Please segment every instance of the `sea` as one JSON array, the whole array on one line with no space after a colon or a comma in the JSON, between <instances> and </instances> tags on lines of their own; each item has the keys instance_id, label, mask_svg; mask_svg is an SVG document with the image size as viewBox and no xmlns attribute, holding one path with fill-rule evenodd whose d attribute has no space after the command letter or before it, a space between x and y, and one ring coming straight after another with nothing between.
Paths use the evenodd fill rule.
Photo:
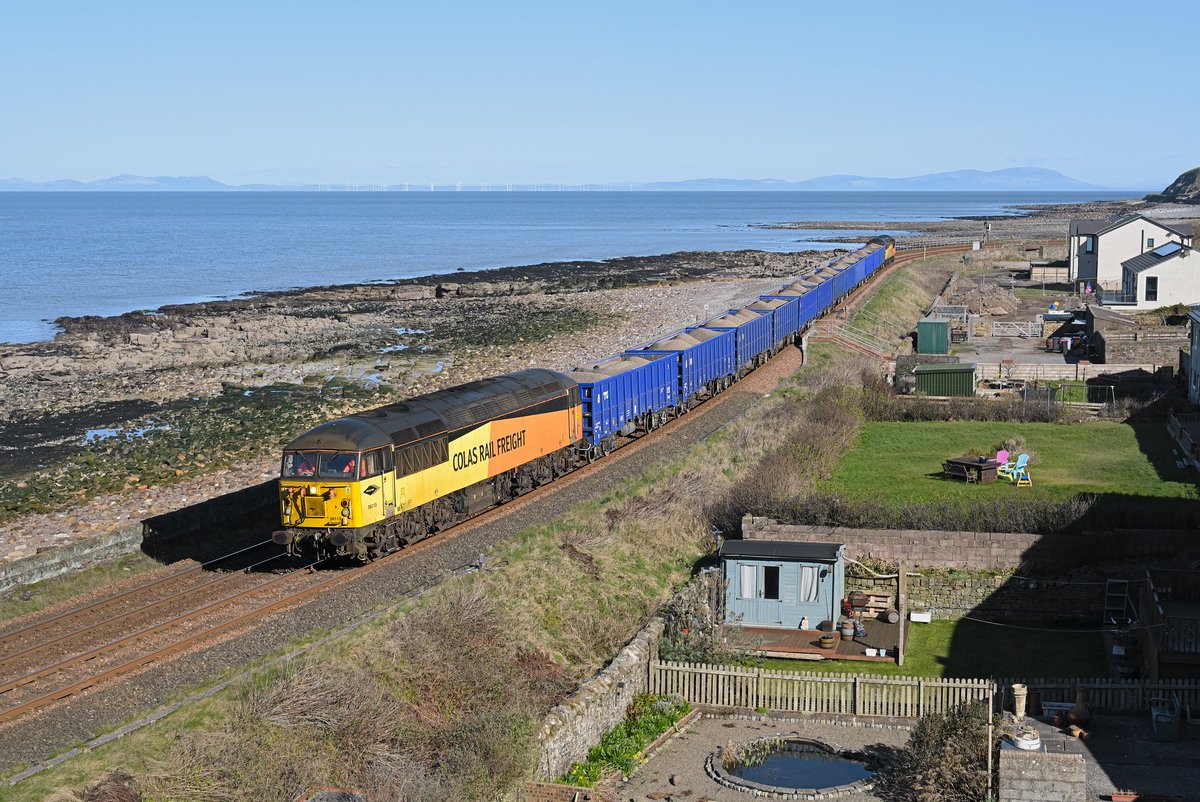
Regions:
<instances>
[{"instance_id":1,"label":"sea","mask_svg":"<svg viewBox=\"0 0 1200 802\"><path fill-rule=\"evenodd\" d=\"M256 292L319 285L368 282L493 267L659 254L681 251L753 249L784 251L839 247L829 237L868 237L884 231L783 230L756 227L786 221L909 221L1010 213L1012 205L1129 198L1129 194L1029 192L556 192L127 192L0 192L0 344L52 339L58 316L113 315L172 304L236 297Z\"/></svg>"}]
</instances>

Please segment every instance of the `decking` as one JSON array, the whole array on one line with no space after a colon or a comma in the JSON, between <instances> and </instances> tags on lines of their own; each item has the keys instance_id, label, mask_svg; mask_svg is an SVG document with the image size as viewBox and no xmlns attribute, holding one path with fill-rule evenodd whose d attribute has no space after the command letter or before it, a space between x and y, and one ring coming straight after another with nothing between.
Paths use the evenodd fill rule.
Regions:
<instances>
[{"instance_id":1,"label":"decking","mask_svg":"<svg viewBox=\"0 0 1200 802\"><path fill-rule=\"evenodd\" d=\"M819 645L820 636L827 633L821 631L749 626L741 627L740 633L736 634L738 644L742 647L763 653L766 657L803 660L809 660L814 658L873 662L896 662L901 624L892 624L876 619L864 620L866 635L849 641L838 639L834 650L821 649ZM867 648L886 649L887 657L869 656L865 653Z\"/></svg>"}]
</instances>

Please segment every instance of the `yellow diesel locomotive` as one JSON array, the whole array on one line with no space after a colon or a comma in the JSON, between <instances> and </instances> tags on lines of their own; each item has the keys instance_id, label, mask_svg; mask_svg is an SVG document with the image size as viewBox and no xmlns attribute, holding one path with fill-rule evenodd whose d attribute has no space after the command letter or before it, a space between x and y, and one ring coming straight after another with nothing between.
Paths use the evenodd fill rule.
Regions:
<instances>
[{"instance_id":1,"label":"yellow diesel locomotive","mask_svg":"<svg viewBox=\"0 0 1200 802\"><path fill-rule=\"evenodd\" d=\"M323 557L341 554L366 561L414 542L499 503L512 499L571 470L576 465L583 428L579 385L566 375L545 369L530 369L465 384L323 423L291 441L284 449L279 490L283 529L274 533L274 541L293 553Z\"/></svg>"}]
</instances>

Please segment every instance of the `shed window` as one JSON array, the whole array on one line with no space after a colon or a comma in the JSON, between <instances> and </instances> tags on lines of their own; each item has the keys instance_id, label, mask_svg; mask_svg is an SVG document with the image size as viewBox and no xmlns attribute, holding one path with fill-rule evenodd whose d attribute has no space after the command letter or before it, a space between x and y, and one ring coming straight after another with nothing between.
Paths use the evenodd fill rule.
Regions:
<instances>
[{"instance_id":1,"label":"shed window","mask_svg":"<svg viewBox=\"0 0 1200 802\"><path fill-rule=\"evenodd\" d=\"M800 603L807 603L816 602L818 599L818 587L819 569L815 566L801 566L800 571Z\"/></svg>"},{"instance_id":2,"label":"shed window","mask_svg":"<svg viewBox=\"0 0 1200 802\"><path fill-rule=\"evenodd\" d=\"M1085 252L1091 254L1089 253L1094 253L1096 241L1095 237L1090 236L1086 238L1085 245Z\"/></svg>"},{"instance_id":3,"label":"shed window","mask_svg":"<svg viewBox=\"0 0 1200 802\"><path fill-rule=\"evenodd\" d=\"M1145 279L1145 301L1158 301L1158 277L1150 276Z\"/></svg>"},{"instance_id":4,"label":"shed window","mask_svg":"<svg viewBox=\"0 0 1200 802\"><path fill-rule=\"evenodd\" d=\"M780 570L778 566L764 566L762 570L763 574L763 580L762 585L763 589L762 598L769 600L779 600L780 596L779 573Z\"/></svg>"},{"instance_id":5,"label":"shed window","mask_svg":"<svg viewBox=\"0 0 1200 802\"><path fill-rule=\"evenodd\" d=\"M739 565L739 599L758 599L758 566L744 565Z\"/></svg>"},{"instance_id":6,"label":"shed window","mask_svg":"<svg viewBox=\"0 0 1200 802\"><path fill-rule=\"evenodd\" d=\"M1146 239L1146 249L1153 249L1155 246L1155 239L1151 237Z\"/></svg>"},{"instance_id":7,"label":"shed window","mask_svg":"<svg viewBox=\"0 0 1200 802\"><path fill-rule=\"evenodd\" d=\"M763 566L743 564L739 566L739 578L738 599L774 600L778 601L780 597L780 566Z\"/></svg>"}]
</instances>

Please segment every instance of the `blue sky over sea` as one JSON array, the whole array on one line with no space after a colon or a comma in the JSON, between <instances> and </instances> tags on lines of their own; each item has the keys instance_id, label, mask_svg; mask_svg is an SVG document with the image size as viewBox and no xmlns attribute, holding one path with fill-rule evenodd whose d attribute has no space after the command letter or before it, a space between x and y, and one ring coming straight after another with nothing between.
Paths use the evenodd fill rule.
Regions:
<instances>
[{"instance_id":1,"label":"blue sky over sea","mask_svg":"<svg viewBox=\"0 0 1200 802\"><path fill-rule=\"evenodd\" d=\"M1195 54L1172 34L1198 28L1200 5L1190 2L1145 2L1132 25L1128 4L1114 2L730 3L700 2L533 3L248 2L98 4L83 2L5 4L0 42L0 109L0 177L97 179L116 174L207 175L229 183L402 182L451 184L612 183L708 177L801 179L836 173L900 176L966 168L1047 167L1096 185L1158 188L1199 162L1195 146L1200 110L1187 97Z\"/></svg>"}]
</instances>

